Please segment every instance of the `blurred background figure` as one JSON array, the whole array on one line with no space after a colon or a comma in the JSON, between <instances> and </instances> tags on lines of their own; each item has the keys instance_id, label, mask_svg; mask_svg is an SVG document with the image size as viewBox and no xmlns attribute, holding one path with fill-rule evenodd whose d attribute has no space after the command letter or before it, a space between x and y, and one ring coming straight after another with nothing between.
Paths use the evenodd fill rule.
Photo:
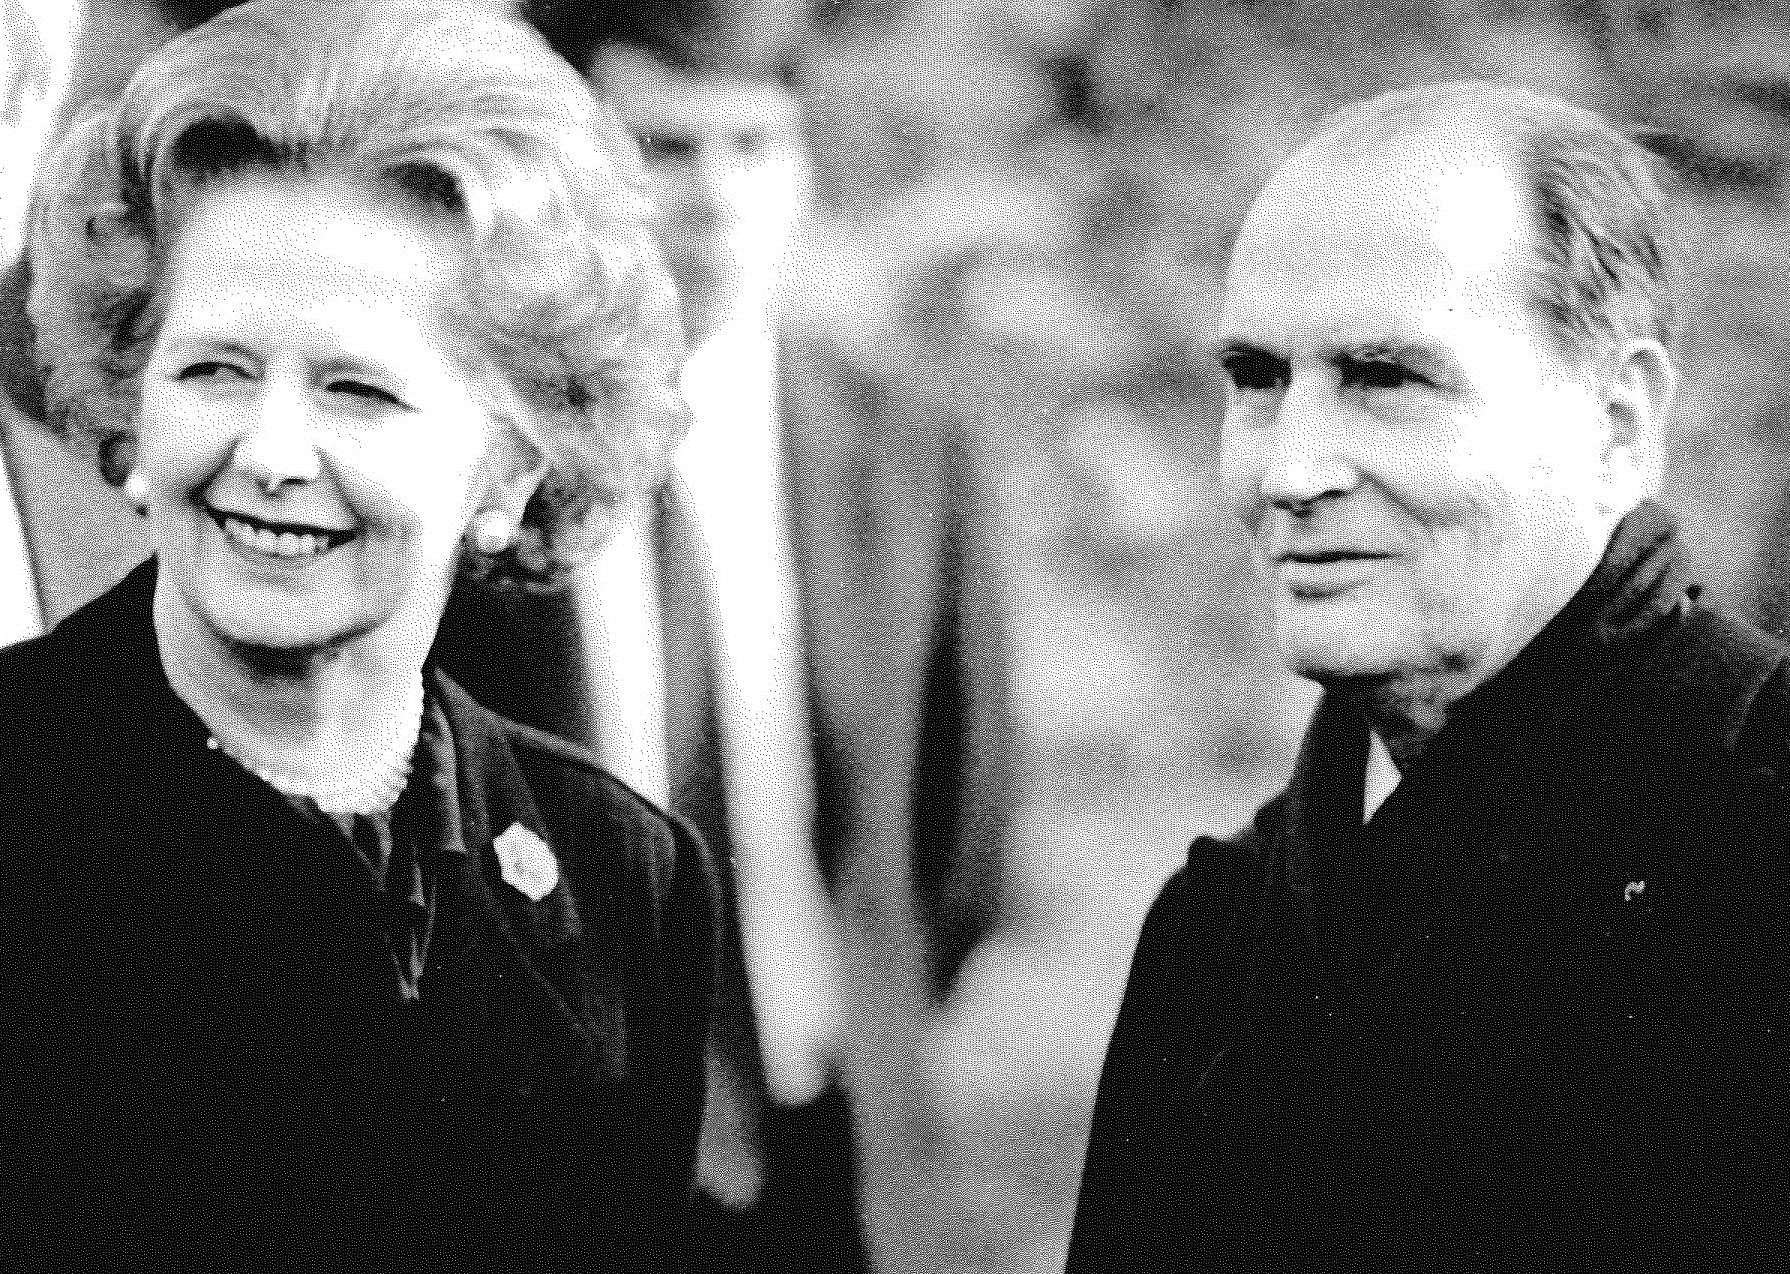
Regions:
<instances>
[{"instance_id":1,"label":"blurred background figure","mask_svg":"<svg viewBox=\"0 0 1790 1274\"><path fill-rule=\"evenodd\" d=\"M114 583L148 551L140 523L124 501L106 487L90 466L77 464L62 445L32 424L42 408L23 309L26 281L19 260L33 171L71 77L81 7L49 0L0 0L0 267L0 442L0 645L30 637Z\"/></svg>"},{"instance_id":2,"label":"blurred background figure","mask_svg":"<svg viewBox=\"0 0 1790 1274\"><path fill-rule=\"evenodd\" d=\"M692 1265L701 1270L853 1271L866 1262L859 1217L860 1165L874 1173L890 1219L877 1235L896 1248L932 1229L932 1037L937 1004L997 915L1011 742L1006 657L998 598L981 584L981 498L959 457L961 413L870 416L829 374L824 351L781 324L778 272L811 186L805 115L791 78L806 32L799 13L715 3L593 4L579 0L524 9L639 140L692 351L682 382L694 419L665 492L563 598L461 598L439 647L449 665L503 712L594 745L611 766L694 821L731 870L731 930L712 1050ZM519 643L538 652L531 661L491 662L487 652Z\"/></svg>"}]
</instances>

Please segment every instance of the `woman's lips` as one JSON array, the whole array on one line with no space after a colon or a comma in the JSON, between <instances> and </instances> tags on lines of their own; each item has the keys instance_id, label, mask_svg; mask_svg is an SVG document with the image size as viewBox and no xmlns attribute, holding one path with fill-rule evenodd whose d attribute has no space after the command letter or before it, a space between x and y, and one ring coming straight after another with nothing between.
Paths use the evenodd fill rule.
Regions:
<instances>
[{"instance_id":1,"label":"woman's lips","mask_svg":"<svg viewBox=\"0 0 1790 1274\"><path fill-rule=\"evenodd\" d=\"M342 531L302 524L269 522L238 513L212 509L209 513L229 543L260 556L291 560L315 559L354 538L354 530Z\"/></svg>"}]
</instances>

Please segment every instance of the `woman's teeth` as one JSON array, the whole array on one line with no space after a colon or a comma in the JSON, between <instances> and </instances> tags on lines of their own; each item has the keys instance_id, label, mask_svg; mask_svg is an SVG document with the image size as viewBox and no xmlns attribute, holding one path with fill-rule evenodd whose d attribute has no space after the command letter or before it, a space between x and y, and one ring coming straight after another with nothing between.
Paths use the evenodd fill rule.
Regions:
<instances>
[{"instance_id":1,"label":"woman's teeth","mask_svg":"<svg viewBox=\"0 0 1790 1274\"><path fill-rule=\"evenodd\" d=\"M309 533L277 532L270 529L255 527L240 519L226 516L222 521L222 528L227 538L244 547L266 555L285 558L316 557L331 547L333 542L328 536Z\"/></svg>"}]
</instances>

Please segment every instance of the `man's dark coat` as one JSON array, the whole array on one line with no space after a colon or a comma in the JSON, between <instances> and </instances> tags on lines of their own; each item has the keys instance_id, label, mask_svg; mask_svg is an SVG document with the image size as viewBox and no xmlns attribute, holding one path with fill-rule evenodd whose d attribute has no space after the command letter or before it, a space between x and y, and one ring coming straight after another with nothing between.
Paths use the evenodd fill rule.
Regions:
<instances>
[{"instance_id":1,"label":"man's dark coat","mask_svg":"<svg viewBox=\"0 0 1790 1274\"><path fill-rule=\"evenodd\" d=\"M678 1233L695 1150L714 936L708 867L694 838L595 767L583 752L493 716L438 673L430 681L452 737L459 833L434 862L436 906L419 1001L396 1003L380 915L388 904L334 828L309 818L206 744L206 729L168 688L149 623L153 562L47 636L0 653L0 922L8 943L0 984L0 1268L84 1270L654 1270ZM536 901L505 880L492 842L517 824L547 843L559 860L559 884Z\"/></svg>"},{"instance_id":2,"label":"man's dark coat","mask_svg":"<svg viewBox=\"0 0 1790 1274\"><path fill-rule=\"evenodd\" d=\"M1648 504L1627 518L1591 582L1509 667L1456 706L1447 724L1365 827L1361 818L1366 726L1333 697L1322 702L1290 785L1238 840L1199 840L1148 913L1106 1062L1069 1261L1070 1273L1236 1269L1693 1269L1790 1267L1790 874L1785 773L1790 744L1790 665L1783 647L1701 603L1681 568L1669 516Z\"/></svg>"}]
</instances>

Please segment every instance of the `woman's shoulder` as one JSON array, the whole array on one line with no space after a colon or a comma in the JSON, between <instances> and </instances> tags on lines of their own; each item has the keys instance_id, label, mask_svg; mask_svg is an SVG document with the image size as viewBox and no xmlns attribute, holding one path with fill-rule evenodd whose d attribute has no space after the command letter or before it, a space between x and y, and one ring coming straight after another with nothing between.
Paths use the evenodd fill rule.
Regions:
<instances>
[{"instance_id":1,"label":"woman's shoulder","mask_svg":"<svg viewBox=\"0 0 1790 1274\"><path fill-rule=\"evenodd\" d=\"M0 649L0 720L7 722L0 735L9 751L48 745L56 738L78 733L81 725L116 715L142 692L142 678L137 674L145 646L154 644L148 633L147 603L140 595L146 586L141 568L104 595L75 612L46 633Z\"/></svg>"}]
</instances>

